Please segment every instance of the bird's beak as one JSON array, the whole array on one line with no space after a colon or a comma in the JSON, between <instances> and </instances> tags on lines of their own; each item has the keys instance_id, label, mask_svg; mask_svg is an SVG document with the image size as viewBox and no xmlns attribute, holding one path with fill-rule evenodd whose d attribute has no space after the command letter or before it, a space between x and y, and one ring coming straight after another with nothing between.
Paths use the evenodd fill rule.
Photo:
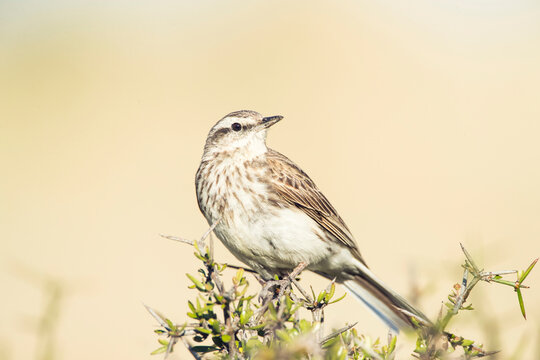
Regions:
<instances>
[{"instance_id":1,"label":"bird's beak","mask_svg":"<svg viewBox=\"0 0 540 360\"><path fill-rule=\"evenodd\" d=\"M261 124L264 128L268 128L283 119L283 116L277 115L278 116L273 116L265 117L262 119Z\"/></svg>"}]
</instances>

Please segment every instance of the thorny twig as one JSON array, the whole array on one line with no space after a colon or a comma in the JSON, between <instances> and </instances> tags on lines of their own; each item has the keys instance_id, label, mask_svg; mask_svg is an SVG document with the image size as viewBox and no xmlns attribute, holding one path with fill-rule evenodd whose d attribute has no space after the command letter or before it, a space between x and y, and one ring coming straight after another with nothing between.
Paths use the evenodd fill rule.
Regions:
<instances>
[{"instance_id":1,"label":"thorny twig","mask_svg":"<svg viewBox=\"0 0 540 360\"><path fill-rule=\"evenodd\" d=\"M424 336L426 340L427 350L424 354L420 355L419 359L429 359L440 350L440 339L445 338L453 348L459 346L480 356L487 356L495 353L498 351L486 351L475 345L470 341L446 331L445 330L452 318L461 310L472 309L470 305L464 306L471 292L478 282L482 281L489 282L495 282L511 286L518 292L518 297L523 315L525 316L523 301L521 295L521 288L527 288L521 284L535 265L537 260L534 261L525 272L521 275L515 270L491 271L485 271L478 266L464 246L460 244L466 259L463 266L464 270L461 284L456 284L455 289L455 293L449 296L450 303L447 304L448 309L444 317L440 318L434 328L428 328ZM514 274L518 273L518 279L515 283L500 278L504 275Z\"/></svg>"},{"instance_id":2,"label":"thorny twig","mask_svg":"<svg viewBox=\"0 0 540 360\"><path fill-rule=\"evenodd\" d=\"M319 343L321 345L325 344L327 342L337 336L349 330L355 326L356 326L358 322L356 322L354 323L339 329L323 338Z\"/></svg>"},{"instance_id":3,"label":"thorny twig","mask_svg":"<svg viewBox=\"0 0 540 360\"><path fill-rule=\"evenodd\" d=\"M219 217L205 232L201 237L198 244L201 249L204 249L204 241L215 228L219 223L221 221L221 217ZM167 239L184 243L188 244L193 246L196 242L194 241L179 237L170 235L160 234L160 236Z\"/></svg>"},{"instance_id":4,"label":"thorny twig","mask_svg":"<svg viewBox=\"0 0 540 360\"><path fill-rule=\"evenodd\" d=\"M188 340L184 337L181 338L183 343L188 350L196 360L201 360L202 358L197 352L193 350L193 347Z\"/></svg>"},{"instance_id":5,"label":"thorny twig","mask_svg":"<svg viewBox=\"0 0 540 360\"><path fill-rule=\"evenodd\" d=\"M232 268L251 272L263 287L260 293L261 304L247 319L246 327L239 328L239 319L234 317L231 311L237 311L235 302L238 296L249 302L252 297L244 298L239 287L248 283L240 270L236 278L241 280L233 280L234 287L227 292L220 276L224 268L213 261L213 243L209 244L209 249L205 249L205 240L221 220L219 218L202 236L198 243L180 237L160 235L165 238L195 246L207 269L205 283L206 289L194 279L196 286L199 290L218 297L223 312L222 333L223 345L217 345L229 356L244 360L246 355L236 342L248 341L253 331L264 331L264 340L275 339L277 329L282 330L291 312L286 315L284 311L291 308L291 300L312 312L313 320L311 329L315 331L315 338L320 346L340 335L339 341L346 348L342 334L354 327L356 323L338 330L322 338L324 317L323 308L330 303L335 290L334 280L317 298L313 292L313 297L301 287L296 278L309 264L301 263L289 274L278 280L264 281L255 271L236 265L226 265ZM466 258L461 284L456 286L456 292L449 297L451 303L446 314L433 326L422 324L422 334L419 338L425 345L424 351L420 352L418 358L423 359L439 358L450 344L453 348L462 347L469 358L491 355L496 352L488 352L477 346L471 341L444 331L450 320L461 310L471 308L464 305L473 288L479 281L496 282L514 287L522 304L520 289L527 287L522 284L536 263L536 259L523 273L512 270L486 272L479 268L462 244L461 246ZM163 318L159 313L145 305L148 310L166 331L170 339L166 347L166 356L171 352L174 345L180 337L188 349L196 359L201 359L200 352L194 348L184 336L188 335L203 334L200 329L209 331L209 322L203 317L200 324L187 324L180 328ZM382 359L364 340L354 345L374 359ZM269 306L277 303L277 309L271 309L277 322L260 323ZM518 279L515 283L500 279L502 275L518 273ZM300 300L292 291L293 283L304 298ZM298 313L294 312L297 318ZM258 325L258 330L254 329Z\"/></svg>"},{"instance_id":6,"label":"thorny twig","mask_svg":"<svg viewBox=\"0 0 540 360\"><path fill-rule=\"evenodd\" d=\"M256 314L254 323L257 324L267 309L271 301L274 299L275 295L270 289L275 286L279 286L280 293L284 293L291 285L293 281L308 265L306 262L301 262L289 275L285 277L281 280L272 280L267 282L261 291L260 296L262 304L258 310Z\"/></svg>"},{"instance_id":7,"label":"thorny twig","mask_svg":"<svg viewBox=\"0 0 540 360\"><path fill-rule=\"evenodd\" d=\"M302 295L309 303L313 303L314 300L311 297L308 293L304 290L296 279L297 278L292 278L291 280L292 282Z\"/></svg>"}]
</instances>

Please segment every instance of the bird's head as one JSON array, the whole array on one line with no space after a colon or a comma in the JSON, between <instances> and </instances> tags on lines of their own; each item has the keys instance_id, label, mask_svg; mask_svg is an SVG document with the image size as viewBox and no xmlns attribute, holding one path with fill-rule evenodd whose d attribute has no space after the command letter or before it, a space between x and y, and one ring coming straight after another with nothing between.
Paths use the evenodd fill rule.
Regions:
<instances>
[{"instance_id":1,"label":"bird's head","mask_svg":"<svg viewBox=\"0 0 540 360\"><path fill-rule=\"evenodd\" d=\"M210 155L222 152L234 152L239 150L253 157L260 155L267 151L266 144L266 136L268 128L282 119L282 116L276 116L264 117L255 111L245 110L230 113L217 122L210 131L207 138L205 148L205 155Z\"/></svg>"}]
</instances>

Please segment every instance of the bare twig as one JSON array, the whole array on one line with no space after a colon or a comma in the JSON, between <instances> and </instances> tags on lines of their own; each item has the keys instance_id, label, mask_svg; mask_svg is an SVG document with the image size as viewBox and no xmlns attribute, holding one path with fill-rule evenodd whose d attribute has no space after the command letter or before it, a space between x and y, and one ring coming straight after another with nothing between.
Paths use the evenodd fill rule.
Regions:
<instances>
[{"instance_id":1,"label":"bare twig","mask_svg":"<svg viewBox=\"0 0 540 360\"><path fill-rule=\"evenodd\" d=\"M197 352L193 350L193 347L188 340L184 337L181 337L182 341L188 350L192 355L195 359L199 360L203 359L202 358Z\"/></svg>"},{"instance_id":2,"label":"bare twig","mask_svg":"<svg viewBox=\"0 0 540 360\"><path fill-rule=\"evenodd\" d=\"M299 283L295 278L292 278L291 280L292 282L302 295L308 302L313 303L314 300L311 297L302 287Z\"/></svg>"},{"instance_id":3,"label":"bare twig","mask_svg":"<svg viewBox=\"0 0 540 360\"><path fill-rule=\"evenodd\" d=\"M167 239L184 243L194 246L194 241L186 239L180 237L172 236L173 235L158 234L162 237Z\"/></svg>"},{"instance_id":4,"label":"bare twig","mask_svg":"<svg viewBox=\"0 0 540 360\"><path fill-rule=\"evenodd\" d=\"M221 221L221 217L220 215L207 230L202 236L199 241L199 243L202 245L199 247L204 248L204 241L215 228L219 223Z\"/></svg>"},{"instance_id":5,"label":"bare twig","mask_svg":"<svg viewBox=\"0 0 540 360\"><path fill-rule=\"evenodd\" d=\"M167 359L170 354L170 352L171 354L175 345L178 341L179 337L172 337L167 347L164 357L164 359Z\"/></svg>"},{"instance_id":6,"label":"bare twig","mask_svg":"<svg viewBox=\"0 0 540 360\"><path fill-rule=\"evenodd\" d=\"M209 250L209 254L211 259L214 259L214 237L211 233L210 235Z\"/></svg>"},{"instance_id":7,"label":"bare twig","mask_svg":"<svg viewBox=\"0 0 540 360\"><path fill-rule=\"evenodd\" d=\"M356 326L358 322L356 322L352 324L339 329L323 338L320 342L320 345L322 345L339 335L349 330L355 326Z\"/></svg>"},{"instance_id":8,"label":"bare twig","mask_svg":"<svg viewBox=\"0 0 540 360\"><path fill-rule=\"evenodd\" d=\"M224 286L218 274L215 271L211 273L211 278L215 283L220 295L223 295L225 291Z\"/></svg>"},{"instance_id":9,"label":"bare twig","mask_svg":"<svg viewBox=\"0 0 540 360\"><path fill-rule=\"evenodd\" d=\"M201 237L199 241L200 244L202 244L201 248L204 248L204 241L208 236L215 228L217 226L221 219L221 217L219 217L205 232ZM158 234L162 237L167 239L184 243L188 244L193 246L195 243L194 241L180 237L170 235L160 234Z\"/></svg>"},{"instance_id":10,"label":"bare twig","mask_svg":"<svg viewBox=\"0 0 540 360\"><path fill-rule=\"evenodd\" d=\"M467 268L466 270L465 268L461 286L459 290L459 295L457 296L453 310L453 314L457 314L462 305L465 300L464 295L465 295L465 291L467 287L468 275L469 273Z\"/></svg>"},{"instance_id":11,"label":"bare twig","mask_svg":"<svg viewBox=\"0 0 540 360\"><path fill-rule=\"evenodd\" d=\"M500 276L504 275L513 274L519 272L516 270L505 270L501 271L496 271L482 272L482 276L488 278L492 278L496 276Z\"/></svg>"},{"instance_id":12,"label":"bare twig","mask_svg":"<svg viewBox=\"0 0 540 360\"><path fill-rule=\"evenodd\" d=\"M250 273L257 274L257 272L256 271L246 267L232 264L225 263L227 264L225 264L227 268L238 269L244 269L244 271Z\"/></svg>"},{"instance_id":13,"label":"bare twig","mask_svg":"<svg viewBox=\"0 0 540 360\"><path fill-rule=\"evenodd\" d=\"M306 262L302 262L298 264L298 266L288 275L289 279L294 279L299 276L299 275L308 265L308 263Z\"/></svg>"},{"instance_id":14,"label":"bare twig","mask_svg":"<svg viewBox=\"0 0 540 360\"><path fill-rule=\"evenodd\" d=\"M160 325L168 331L171 331L163 316L158 312L149 306L143 303L143 305L152 316L157 320Z\"/></svg>"}]
</instances>

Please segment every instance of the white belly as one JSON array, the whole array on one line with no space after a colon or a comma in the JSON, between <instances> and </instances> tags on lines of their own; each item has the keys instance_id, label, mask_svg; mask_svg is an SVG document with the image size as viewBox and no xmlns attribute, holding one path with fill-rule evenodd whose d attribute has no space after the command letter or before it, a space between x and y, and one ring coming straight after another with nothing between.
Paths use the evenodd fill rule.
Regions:
<instances>
[{"instance_id":1,"label":"white belly","mask_svg":"<svg viewBox=\"0 0 540 360\"><path fill-rule=\"evenodd\" d=\"M302 262L313 264L318 263L328 254L325 244L317 234L323 235L315 224L313 220L297 209L282 208L274 211L262 211L251 217L243 216L235 216L233 222L222 226L218 225L215 231L217 235L231 252L241 260L256 268L265 268L269 271L286 270L292 269Z\"/></svg>"},{"instance_id":2,"label":"white belly","mask_svg":"<svg viewBox=\"0 0 540 360\"><path fill-rule=\"evenodd\" d=\"M281 207L267 200L268 185L263 181L264 172L247 180L245 169L234 164L220 163L219 167L223 175L216 181L202 184L197 190L204 214L210 224L221 218L214 231L223 244L239 259L268 279L274 275L289 272L302 262L307 262L309 270L323 272L330 277L339 276L346 265L353 266L352 257L348 249L327 238L328 236L313 219L293 205L283 203Z\"/></svg>"}]
</instances>

